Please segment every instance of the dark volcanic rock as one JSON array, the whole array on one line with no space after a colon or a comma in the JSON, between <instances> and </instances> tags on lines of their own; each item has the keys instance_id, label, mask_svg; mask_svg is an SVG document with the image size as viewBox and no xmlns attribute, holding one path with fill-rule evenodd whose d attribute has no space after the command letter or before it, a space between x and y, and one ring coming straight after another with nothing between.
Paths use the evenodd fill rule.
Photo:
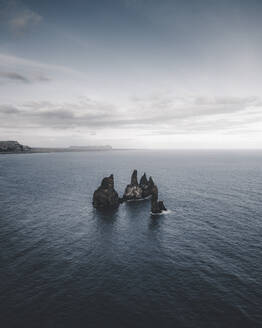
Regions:
<instances>
[{"instance_id":1,"label":"dark volcanic rock","mask_svg":"<svg viewBox=\"0 0 262 328\"><path fill-rule=\"evenodd\" d=\"M119 204L123 203L124 201L135 200L140 200L145 198L151 195L151 210L152 214L157 214L161 213L166 210L163 201L158 201L158 189L153 180L151 176L148 181L145 172L140 180L139 185L137 178L137 170L134 170L131 176L131 183L127 185L123 197L119 198L117 193L114 188L114 179L113 174L103 179L100 187L94 192L93 197L93 207L100 209L111 209L118 208Z\"/></svg>"},{"instance_id":2,"label":"dark volcanic rock","mask_svg":"<svg viewBox=\"0 0 262 328\"><path fill-rule=\"evenodd\" d=\"M158 206L161 211L166 211L167 210L165 206L164 205L163 201L158 201Z\"/></svg>"},{"instance_id":3,"label":"dark volcanic rock","mask_svg":"<svg viewBox=\"0 0 262 328\"><path fill-rule=\"evenodd\" d=\"M119 204L120 204L120 200L117 193L114 188L114 178L112 173L109 177L105 177L102 181L101 186L94 192L93 197L93 205L95 208L102 209L111 209L118 208Z\"/></svg>"},{"instance_id":4,"label":"dark volcanic rock","mask_svg":"<svg viewBox=\"0 0 262 328\"><path fill-rule=\"evenodd\" d=\"M151 206L151 212L154 214L158 214L162 213L162 211L166 210L166 209L164 205L163 201L158 201L158 189L156 185L155 184L152 191Z\"/></svg>"},{"instance_id":5,"label":"dark volcanic rock","mask_svg":"<svg viewBox=\"0 0 262 328\"><path fill-rule=\"evenodd\" d=\"M131 185L134 186L138 186L137 174L137 170L134 170L131 176Z\"/></svg>"},{"instance_id":6,"label":"dark volcanic rock","mask_svg":"<svg viewBox=\"0 0 262 328\"><path fill-rule=\"evenodd\" d=\"M147 180L146 173L144 173L140 180L139 185L138 183L137 174L137 170L134 170L131 177L131 182L126 188L123 197L123 201L134 200L140 200L148 197L152 195L152 192L155 185L153 180L151 176L148 181L148 178Z\"/></svg>"},{"instance_id":7,"label":"dark volcanic rock","mask_svg":"<svg viewBox=\"0 0 262 328\"><path fill-rule=\"evenodd\" d=\"M140 180L139 185L141 188L142 188L148 184L148 179L147 181L146 173L144 173Z\"/></svg>"},{"instance_id":8,"label":"dark volcanic rock","mask_svg":"<svg viewBox=\"0 0 262 328\"><path fill-rule=\"evenodd\" d=\"M0 152L10 152L14 153L25 152L30 152L32 149L30 147L23 145L22 145L16 141L0 141Z\"/></svg>"},{"instance_id":9,"label":"dark volcanic rock","mask_svg":"<svg viewBox=\"0 0 262 328\"><path fill-rule=\"evenodd\" d=\"M146 173L144 173L140 180L139 186L142 190L142 198L144 198L148 197L152 195L152 191L154 186L154 183L152 177L149 178L149 180L147 180Z\"/></svg>"},{"instance_id":10,"label":"dark volcanic rock","mask_svg":"<svg viewBox=\"0 0 262 328\"><path fill-rule=\"evenodd\" d=\"M138 185L137 174L137 170L134 170L131 177L131 182L126 188L123 197L123 201L133 200L137 200L142 199L142 188Z\"/></svg>"}]
</instances>

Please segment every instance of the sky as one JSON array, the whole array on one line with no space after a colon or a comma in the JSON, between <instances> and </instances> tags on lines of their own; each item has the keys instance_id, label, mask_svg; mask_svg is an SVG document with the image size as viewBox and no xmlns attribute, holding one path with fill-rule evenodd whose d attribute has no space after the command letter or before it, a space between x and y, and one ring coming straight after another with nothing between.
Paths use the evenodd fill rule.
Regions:
<instances>
[{"instance_id":1,"label":"sky","mask_svg":"<svg viewBox=\"0 0 262 328\"><path fill-rule=\"evenodd\" d=\"M262 149L262 0L178 0L44 0L0 0L0 140L15 140L30 146L59 147L109 144L116 148L207 149Z\"/></svg>"}]
</instances>

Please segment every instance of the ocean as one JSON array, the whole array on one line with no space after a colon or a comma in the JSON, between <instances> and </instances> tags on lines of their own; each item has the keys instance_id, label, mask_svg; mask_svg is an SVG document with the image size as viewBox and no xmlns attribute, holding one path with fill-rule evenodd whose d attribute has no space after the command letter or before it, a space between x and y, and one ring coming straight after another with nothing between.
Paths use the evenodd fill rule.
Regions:
<instances>
[{"instance_id":1,"label":"ocean","mask_svg":"<svg viewBox=\"0 0 262 328\"><path fill-rule=\"evenodd\" d=\"M188 327L205 328L262 327L262 151L161 151L123 151L0 155L0 327L7 327L122 327ZM105 213L94 209L92 205L92 196L104 177L114 173L115 187L121 197L134 169L138 169L139 178L144 172L152 176L159 189L159 198L163 200L169 212L155 217L150 214L150 200L121 204L118 210Z\"/></svg>"}]
</instances>

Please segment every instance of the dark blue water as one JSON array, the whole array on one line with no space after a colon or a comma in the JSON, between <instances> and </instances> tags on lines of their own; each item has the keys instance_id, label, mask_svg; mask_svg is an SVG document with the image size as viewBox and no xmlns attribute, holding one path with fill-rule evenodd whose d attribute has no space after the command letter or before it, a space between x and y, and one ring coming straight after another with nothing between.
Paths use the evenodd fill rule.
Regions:
<instances>
[{"instance_id":1,"label":"dark blue water","mask_svg":"<svg viewBox=\"0 0 262 328\"><path fill-rule=\"evenodd\" d=\"M262 152L227 152L115 151L109 152L68 153L9 155L0 155L0 327L6 327L208 327L262 327ZM116 188L121 195L134 167L138 169L140 175L145 171L154 177L159 189L161 198L172 212L158 217L150 215L150 201L143 201L121 205L118 211L106 214L98 212L91 207L92 194L104 176L114 173Z\"/></svg>"}]
</instances>

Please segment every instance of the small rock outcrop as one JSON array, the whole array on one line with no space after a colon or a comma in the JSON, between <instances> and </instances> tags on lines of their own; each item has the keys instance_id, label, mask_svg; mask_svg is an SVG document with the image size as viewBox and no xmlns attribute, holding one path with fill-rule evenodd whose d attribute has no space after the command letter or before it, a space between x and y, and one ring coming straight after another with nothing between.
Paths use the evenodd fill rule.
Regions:
<instances>
[{"instance_id":1,"label":"small rock outcrop","mask_svg":"<svg viewBox=\"0 0 262 328\"><path fill-rule=\"evenodd\" d=\"M142 199L142 188L139 186L137 178L137 170L134 170L131 177L131 182L126 188L123 197L123 201L133 200L137 200Z\"/></svg>"},{"instance_id":2,"label":"small rock outcrop","mask_svg":"<svg viewBox=\"0 0 262 328\"><path fill-rule=\"evenodd\" d=\"M151 206L151 213L154 214L159 214L166 210L165 206L164 205L163 201L158 201L158 189L156 185L155 184L152 191Z\"/></svg>"},{"instance_id":3,"label":"small rock outcrop","mask_svg":"<svg viewBox=\"0 0 262 328\"><path fill-rule=\"evenodd\" d=\"M98 209L114 209L119 207L120 201L118 194L114 188L114 178L112 173L109 177L107 177L103 178L101 185L94 193L93 196L93 206Z\"/></svg>"},{"instance_id":4,"label":"small rock outcrop","mask_svg":"<svg viewBox=\"0 0 262 328\"><path fill-rule=\"evenodd\" d=\"M139 185L139 186L142 190L142 198L146 198L152 195L153 187L154 187L154 183L152 177L150 177L148 181L148 178L147 180L146 173L144 173L140 180Z\"/></svg>"}]
</instances>

